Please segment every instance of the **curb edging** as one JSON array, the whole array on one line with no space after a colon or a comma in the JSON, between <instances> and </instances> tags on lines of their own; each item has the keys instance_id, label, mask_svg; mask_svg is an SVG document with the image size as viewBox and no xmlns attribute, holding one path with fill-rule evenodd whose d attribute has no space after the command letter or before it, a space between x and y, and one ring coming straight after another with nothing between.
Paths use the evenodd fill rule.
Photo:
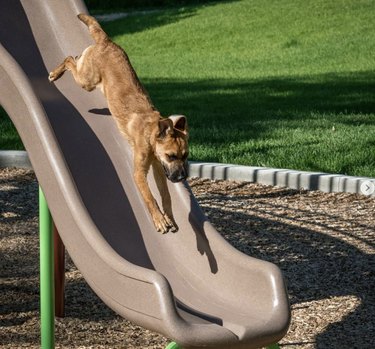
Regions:
<instances>
[{"instance_id":1,"label":"curb edging","mask_svg":"<svg viewBox=\"0 0 375 349\"><path fill-rule=\"evenodd\" d=\"M231 180L244 181L266 185L285 187L298 190L317 190L328 193L334 192L355 193L370 196L375 196L375 192L366 193L361 190L361 186L371 185L375 190L375 178L349 176L319 172L315 172L299 171L287 169L279 169L238 165L215 163L206 163L190 161L188 168L189 177L196 177L214 180ZM0 150L0 168L10 167L33 169L26 151L8 151Z\"/></svg>"},{"instance_id":2,"label":"curb edging","mask_svg":"<svg viewBox=\"0 0 375 349\"><path fill-rule=\"evenodd\" d=\"M366 195L361 189L362 184L369 184L375 188L375 178L359 177L341 175L316 172L299 171L287 169L279 169L226 164L216 163L211 163L189 162L189 176L194 177L205 178L213 180L235 180L282 187L300 190L317 190L328 193L335 192L355 193L359 194ZM375 196L373 192L367 196Z\"/></svg>"},{"instance_id":3,"label":"curb edging","mask_svg":"<svg viewBox=\"0 0 375 349\"><path fill-rule=\"evenodd\" d=\"M0 168L9 167L23 168L28 169L32 169L32 166L27 153L26 151L10 150L0 150Z\"/></svg>"}]
</instances>

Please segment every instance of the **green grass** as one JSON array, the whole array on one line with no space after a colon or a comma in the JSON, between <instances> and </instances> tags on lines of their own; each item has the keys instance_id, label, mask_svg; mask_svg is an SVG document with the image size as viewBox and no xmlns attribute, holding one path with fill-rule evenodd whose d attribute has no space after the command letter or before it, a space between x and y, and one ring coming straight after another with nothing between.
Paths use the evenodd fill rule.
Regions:
<instances>
[{"instance_id":1,"label":"green grass","mask_svg":"<svg viewBox=\"0 0 375 349\"><path fill-rule=\"evenodd\" d=\"M140 78L145 85L158 109L165 115L180 113L187 115L190 129L191 160L215 161L250 165L288 168L375 177L375 21L375 7L372 0L300 0L260 1L243 0L174 8L145 15L138 15L102 25L116 42L125 48Z\"/></svg>"},{"instance_id":2,"label":"green grass","mask_svg":"<svg viewBox=\"0 0 375 349\"><path fill-rule=\"evenodd\" d=\"M3 109L0 106L0 150L23 150L24 148L16 130L11 121Z\"/></svg>"}]
</instances>

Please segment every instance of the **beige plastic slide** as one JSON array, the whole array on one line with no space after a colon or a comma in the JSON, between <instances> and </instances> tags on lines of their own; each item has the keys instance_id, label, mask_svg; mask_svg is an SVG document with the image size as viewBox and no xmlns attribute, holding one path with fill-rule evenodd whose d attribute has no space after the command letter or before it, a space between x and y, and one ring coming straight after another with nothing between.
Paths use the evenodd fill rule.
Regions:
<instances>
[{"instance_id":1,"label":"beige plastic slide","mask_svg":"<svg viewBox=\"0 0 375 349\"><path fill-rule=\"evenodd\" d=\"M65 74L55 85L48 82L48 72L68 55L79 55L91 42L86 27L75 17L79 12L88 12L81 0L0 0L0 103L10 116L22 138L62 239L70 255L90 286L105 303L120 315L146 328L159 332L174 340L184 348L257 348L277 342L286 334L290 319L288 299L282 275L277 266L242 254L225 241L206 219L187 184L169 184L175 218L180 228L177 233L159 234L155 229L133 180L132 153L109 114L104 97L97 91L89 93L78 87L69 74ZM157 192L151 174L152 192Z\"/></svg>"}]
</instances>

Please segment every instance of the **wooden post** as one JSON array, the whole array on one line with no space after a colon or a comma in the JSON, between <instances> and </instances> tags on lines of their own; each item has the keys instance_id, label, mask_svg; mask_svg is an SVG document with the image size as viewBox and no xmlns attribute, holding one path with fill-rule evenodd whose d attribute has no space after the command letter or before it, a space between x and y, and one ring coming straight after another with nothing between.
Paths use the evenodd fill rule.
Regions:
<instances>
[{"instance_id":1,"label":"wooden post","mask_svg":"<svg viewBox=\"0 0 375 349\"><path fill-rule=\"evenodd\" d=\"M65 317L65 248L57 229L53 223L54 241L54 274L55 296L55 317Z\"/></svg>"}]
</instances>

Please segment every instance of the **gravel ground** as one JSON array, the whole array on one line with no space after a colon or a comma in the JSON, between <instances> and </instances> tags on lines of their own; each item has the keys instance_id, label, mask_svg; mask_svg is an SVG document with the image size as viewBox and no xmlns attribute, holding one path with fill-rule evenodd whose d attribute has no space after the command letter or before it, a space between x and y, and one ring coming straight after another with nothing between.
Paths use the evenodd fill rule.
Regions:
<instances>
[{"instance_id":1,"label":"gravel ground","mask_svg":"<svg viewBox=\"0 0 375 349\"><path fill-rule=\"evenodd\" d=\"M375 320L374 278L375 264L375 223L373 219L375 199L351 194L327 194L319 192L298 191L238 182L191 179L190 184L201 205L212 222L230 243L247 254L271 261L280 266L287 279L292 309L292 322L288 334L280 343L282 348L292 349L327 348L371 348L374 342ZM0 177L0 348L39 348L38 247L37 185L33 171L9 169L1 169ZM158 349L164 348L168 340L162 336L143 329L120 318L107 308L89 288L73 264L68 260L66 268L67 281L66 290L66 318L56 320L56 348L130 348Z\"/></svg>"}]
</instances>

